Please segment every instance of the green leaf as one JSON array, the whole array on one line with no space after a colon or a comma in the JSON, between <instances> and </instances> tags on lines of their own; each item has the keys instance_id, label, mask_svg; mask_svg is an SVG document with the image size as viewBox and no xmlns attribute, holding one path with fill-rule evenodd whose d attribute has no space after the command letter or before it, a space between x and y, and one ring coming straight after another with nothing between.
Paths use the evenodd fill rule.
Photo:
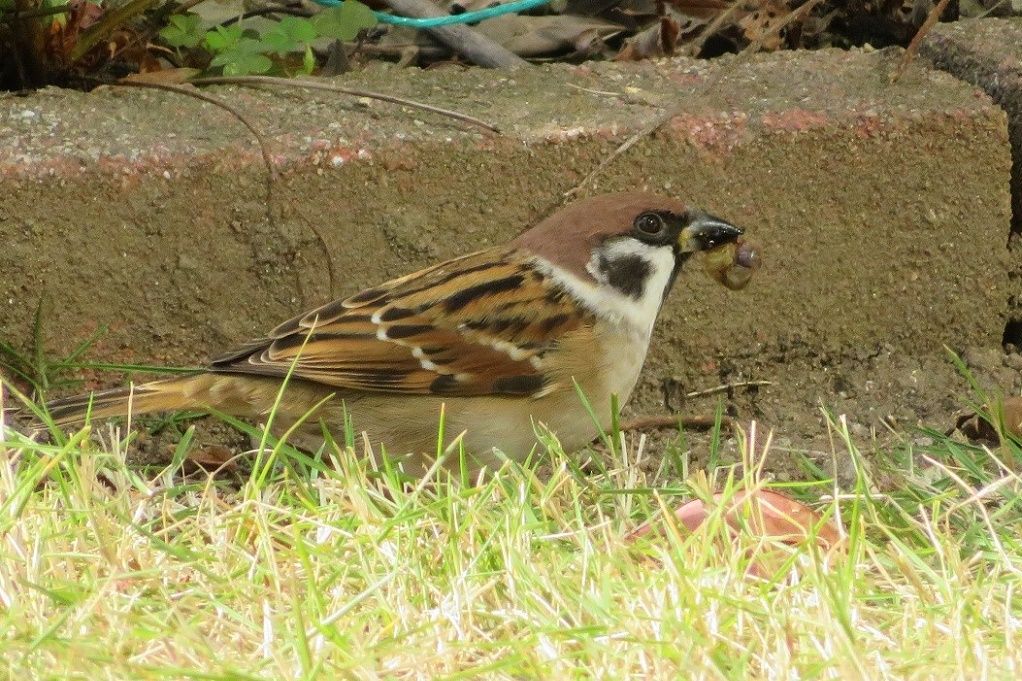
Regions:
<instances>
[{"instance_id":1,"label":"green leaf","mask_svg":"<svg viewBox=\"0 0 1022 681\"><path fill-rule=\"evenodd\" d=\"M265 73L271 69L273 63L269 58L263 55L248 55L245 59L230 63L225 66L223 73L227 76L235 76Z\"/></svg>"},{"instance_id":2,"label":"green leaf","mask_svg":"<svg viewBox=\"0 0 1022 681\"><path fill-rule=\"evenodd\" d=\"M201 19L196 13L172 15L168 19L168 25L159 31L159 34L169 46L174 47L192 48L198 46L204 38L204 32L200 29Z\"/></svg>"},{"instance_id":3,"label":"green leaf","mask_svg":"<svg viewBox=\"0 0 1022 681\"><path fill-rule=\"evenodd\" d=\"M229 49L218 53L211 62L211 66L222 66L224 75L237 75L260 74L269 71L272 66L272 61L264 55L273 48L258 40L247 37L242 37Z\"/></svg>"},{"instance_id":4,"label":"green leaf","mask_svg":"<svg viewBox=\"0 0 1022 681\"><path fill-rule=\"evenodd\" d=\"M242 38L243 32L242 28L236 24L228 26L218 26L213 30L206 33L204 39L206 46L211 52L220 53L234 49L238 44Z\"/></svg>"},{"instance_id":5,"label":"green leaf","mask_svg":"<svg viewBox=\"0 0 1022 681\"><path fill-rule=\"evenodd\" d=\"M279 54L285 54L297 50L300 45L285 34L274 31L264 34L261 38L261 42L266 45Z\"/></svg>"},{"instance_id":6,"label":"green leaf","mask_svg":"<svg viewBox=\"0 0 1022 681\"><path fill-rule=\"evenodd\" d=\"M312 18L312 22L321 37L325 37L348 41L354 39L361 30L375 26L378 22L372 11L365 5L355 0L346 0L342 5L326 9L318 13Z\"/></svg>"},{"instance_id":7,"label":"green leaf","mask_svg":"<svg viewBox=\"0 0 1022 681\"><path fill-rule=\"evenodd\" d=\"M304 43L309 43L315 40L317 36L316 28L309 19L290 16L286 16L278 23L278 28L287 35L297 42Z\"/></svg>"},{"instance_id":8,"label":"green leaf","mask_svg":"<svg viewBox=\"0 0 1022 681\"><path fill-rule=\"evenodd\" d=\"M284 18L272 29L262 35L262 41L266 44L271 46L275 52L283 55L303 48L316 39L317 35L316 29L308 19L288 16Z\"/></svg>"}]
</instances>

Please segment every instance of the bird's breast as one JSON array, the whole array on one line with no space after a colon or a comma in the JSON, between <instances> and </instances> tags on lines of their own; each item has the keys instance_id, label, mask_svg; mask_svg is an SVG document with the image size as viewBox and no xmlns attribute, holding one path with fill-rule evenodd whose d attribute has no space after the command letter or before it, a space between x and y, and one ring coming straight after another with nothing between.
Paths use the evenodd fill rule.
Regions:
<instances>
[{"instance_id":1,"label":"bird's breast","mask_svg":"<svg viewBox=\"0 0 1022 681\"><path fill-rule=\"evenodd\" d=\"M645 331L633 327L607 324L608 328L600 330L598 334L604 349L602 354L603 364L599 377L602 383L605 398L609 401L611 395L616 395L622 405L628 400L638 380L647 354L650 337Z\"/></svg>"},{"instance_id":2,"label":"bird's breast","mask_svg":"<svg viewBox=\"0 0 1022 681\"><path fill-rule=\"evenodd\" d=\"M649 336L642 330L631 325L604 320L598 320L592 325L561 340L558 351L557 366L554 370L558 383L572 391L576 383L593 407L609 423L611 396L616 394L619 404L623 404L630 396L637 382L648 350Z\"/></svg>"}]
</instances>

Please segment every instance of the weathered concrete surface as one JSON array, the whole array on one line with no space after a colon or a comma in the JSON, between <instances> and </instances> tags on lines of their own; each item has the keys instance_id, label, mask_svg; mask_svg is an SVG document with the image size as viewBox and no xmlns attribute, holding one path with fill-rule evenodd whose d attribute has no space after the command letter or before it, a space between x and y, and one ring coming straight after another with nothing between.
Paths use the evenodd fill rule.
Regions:
<instances>
[{"instance_id":1,"label":"weathered concrete surface","mask_svg":"<svg viewBox=\"0 0 1022 681\"><path fill-rule=\"evenodd\" d=\"M1005 115L983 94L939 71L915 65L893 86L889 79L900 52L822 51L703 62L674 61L537 68L511 76L476 70L402 71L381 67L342 83L412 97L486 118L506 130L500 138L424 113L328 95L242 89L209 90L250 115L269 143L279 175L273 187L273 224L267 220L264 168L252 135L221 109L170 93L113 89L88 95L51 90L26 98L0 97L0 271L0 339L21 347L30 344L32 311L43 298L46 342L56 352L65 352L102 325L111 327L91 355L104 360L193 363L274 325L294 312L441 258L502 241L542 215L616 147L672 106L680 112L662 132L643 139L604 172L596 191L641 187L674 194L745 226L763 246L766 265L749 290L729 293L695 271L682 277L658 330L639 406L656 409L662 377L680 376L688 389L747 378L774 379L774 386L737 398L738 414L781 426L818 420L818 400L867 424L892 414L906 420L941 412L961 393L941 349L997 348L1006 313L1009 156ZM328 261L337 273L336 291L329 290Z\"/></svg>"},{"instance_id":2,"label":"weathered concrete surface","mask_svg":"<svg viewBox=\"0 0 1022 681\"><path fill-rule=\"evenodd\" d=\"M1012 254L1010 311L1004 339L1022 348L1022 18L1005 19L980 19L940 25L930 32L919 53L937 67L981 88L1007 112L1013 159L1011 178L1012 205L1013 209L1011 250Z\"/></svg>"}]
</instances>

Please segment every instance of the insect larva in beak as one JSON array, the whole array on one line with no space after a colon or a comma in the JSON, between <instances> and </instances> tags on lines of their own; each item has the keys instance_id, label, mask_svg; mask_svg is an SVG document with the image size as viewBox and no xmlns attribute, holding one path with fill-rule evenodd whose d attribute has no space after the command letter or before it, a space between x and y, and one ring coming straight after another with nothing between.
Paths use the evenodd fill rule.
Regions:
<instances>
[{"instance_id":1,"label":"insect larva in beak","mask_svg":"<svg viewBox=\"0 0 1022 681\"><path fill-rule=\"evenodd\" d=\"M758 248L754 244L741 240L724 244L704 254L703 266L707 273L714 279L729 289L736 290L744 288L750 280L754 271L760 267L761 261Z\"/></svg>"}]
</instances>

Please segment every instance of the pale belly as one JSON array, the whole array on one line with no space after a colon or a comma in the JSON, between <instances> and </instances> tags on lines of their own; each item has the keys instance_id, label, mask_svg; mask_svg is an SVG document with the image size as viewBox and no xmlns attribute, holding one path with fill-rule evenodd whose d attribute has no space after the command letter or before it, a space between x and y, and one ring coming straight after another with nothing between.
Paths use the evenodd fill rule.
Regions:
<instances>
[{"instance_id":1,"label":"pale belly","mask_svg":"<svg viewBox=\"0 0 1022 681\"><path fill-rule=\"evenodd\" d=\"M343 403L350 414L360 443L365 435L376 457L384 446L389 456L403 460L409 473L417 474L428 468L438 450L438 433L442 409L445 433L443 447L447 448L460 437L476 468L484 465L491 469L500 465L501 453L512 460L523 461L538 447L537 431L552 433L567 453L584 447L611 424L613 394L621 407L629 399L640 374L648 344L642 333L623 335L612 329L603 328L597 335L601 347L583 352L568 352L574 363L558 367L558 389L540 398L504 397L459 397L356 395L343 396ZM343 423L343 414L337 399L321 411L320 417L335 433L335 440L343 442L343 433L337 426ZM312 448L320 438L319 425L304 429L311 439L298 439L296 445Z\"/></svg>"},{"instance_id":2,"label":"pale belly","mask_svg":"<svg viewBox=\"0 0 1022 681\"><path fill-rule=\"evenodd\" d=\"M610 346L584 355L587 361L566 369L559 382L562 387L541 398L456 398L444 400L446 434L449 442L463 433L464 449L473 455L479 465L497 466L501 457L495 450L514 461L524 461L536 448L543 436L551 433L567 453L584 447L612 424L612 395L620 408L628 401L637 382L646 355L647 343L641 335L621 339L606 332L599 337ZM432 422L420 424L430 436L431 452L436 452L436 428L440 399L433 407ZM411 446L417 438L413 436L404 443Z\"/></svg>"}]
</instances>

